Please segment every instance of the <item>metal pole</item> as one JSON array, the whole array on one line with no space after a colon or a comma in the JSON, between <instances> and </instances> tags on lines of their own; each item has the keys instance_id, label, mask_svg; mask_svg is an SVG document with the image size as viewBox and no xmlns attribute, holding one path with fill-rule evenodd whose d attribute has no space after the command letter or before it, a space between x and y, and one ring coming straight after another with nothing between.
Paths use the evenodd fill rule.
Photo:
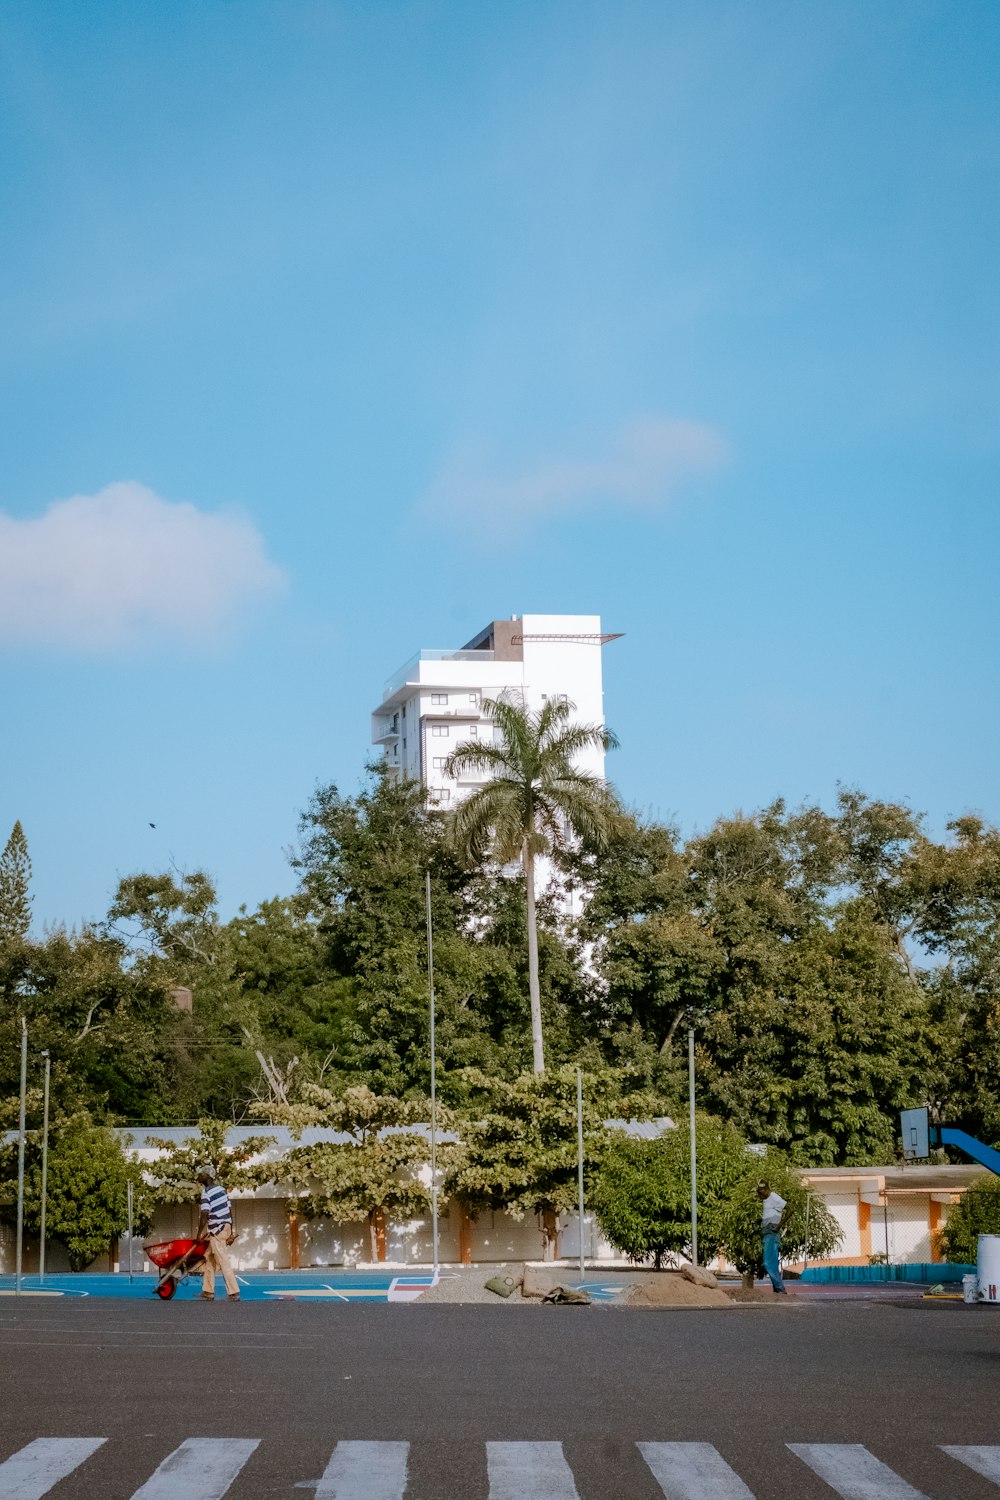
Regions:
<instances>
[{"instance_id":1,"label":"metal pole","mask_svg":"<svg viewBox=\"0 0 1000 1500\"><path fill-rule=\"evenodd\" d=\"M885 1239L885 1252L887 1269L890 1263L890 1246L888 1216L888 1201L886 1195L883 1199L884 1231Z\"/></svg>"},{"instance_id":2,"label":"metal pole","mask_svg":"<svg viewBox=\"0 0 1000 1500\"><path fill-rule=\"evenodd\" d=\"M697 1210L697 1161L695 1105L694 1040L695 1034L693 1029L689 1029L688 1038L689 1090L690 1157L691 1173L691 1243L692 1265L698 1265Z\"/></svg>"},{"instance_id":3,"label":"metal pole","mask_svg":"<svg viewBox=\"0 0 1000 1500\"><path fill-rule=\"evenodd\" d=\"M438 1215L436 1085L436 1026L433 963L433 936L431 902L431 879L429 868L426 872L426 906L427 952L430 1005L430 1088L431 1110L431 1164L432 1182L431 1186L433 1238L433 1267L435 1279L439 1272L439 1238Z\"/></svg>"},{"instance_id":4,"label":"metal pole","mask_svg":"<svg viewBox=\"0 0 1000 1500\"><path fill-rule=\"evenodd\" d=\"M585 1276L584 1231L584 1156L583 1133L582 1078L582 1072L578 1067L577 1074L577 1109L579 1220L580 1275L582 1280Z\"/></svg>"},{"instance_id":5,"label":"metal pole","mask_svg":"<svg viewBox=\"0 0 1000 1500\"><path fill-rule=\"evenodd\" d=\"M39 1271L40 1283L44 1283L45 1269L46 1238L47 1186L47 1167L48 1145L50 1077L51 1063L49 1053L46 1049L42 1054L45 1059L42 1150L40 1225Z\"/></svg>"},{"instance_id":6,"label":"metal pole","mask_svg":"<svg viewBox=\"0 0 1000 1500\"><path fill-rule=\"evenodd\" d=\"M128 1266L129 1284L132 1285L133 1269L132 1264L133 1258L132 1254L133 1232L133 1184L130 1179L127 1184L128 1243Z\"/></svg>"},{"instance_id":7,"label":"metal pole","mask_svg":"<svg viewBox=\"0 0 1000 1500\"><path fill-rule=\"evenodd\" d=\"M23 1248L24 1191L26 1091L27 1067L27 1046L28 1040L26 1020L22 1017L19 1134L18 1159L18 1185L16 1231L16 1269L15 1290L18 1296L21 1291Z\"/></svg>"}]
</instances>

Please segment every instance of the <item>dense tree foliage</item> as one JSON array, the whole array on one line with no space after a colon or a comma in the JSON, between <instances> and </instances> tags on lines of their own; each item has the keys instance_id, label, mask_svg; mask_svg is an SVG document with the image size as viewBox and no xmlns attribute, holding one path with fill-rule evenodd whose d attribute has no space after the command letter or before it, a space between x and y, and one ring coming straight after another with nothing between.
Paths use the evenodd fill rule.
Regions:
<instances>
[{"instance_id":1,"label":"dense tree foliage","mask_svg":"<svg viewBox=\"0 0 1000 1500\"><path fill-rule=\"evenodd\" d=\"M63 1244L73 1271L82 1271L124 1234L128 1224L128 1183L133 1186L133 1229L140 1234L148 1227L153 1203L138 1164L127 1159L123 1146L112 1130L94 1123L85 1113L79 1113L60 1121L50 1133L46 1204L46 1236ZM40 1233L41 1199L41 1142L38 1133L29 1139L25 1165L24 1225L29 1236ZM0 1149L0 1213L10 1224L16 1220L16 1144L11 1140Z\"/></svg>"},{"instance_id":2,"label":"dense tree foliage","mask_svg":"<svg viewBox=\"0 0 1000 1500\"><path fill-rule=\"evenodd\" d=\"M910 809L842 788L832 810L775 803L761 812L724 818L695 838L622 814L554 852L558 877L536 896L539 1000L551 1086L580 1066L591 1081L616 1072L679 1113L688 1029L695 1028L698 1104L752 1142L781 1151L793 1165L874 1163L895 1157L898 1108L927 1100L946 1122L1000 1143L1000 833L972 815L956 819L938 841ZM450 1105L497 1120L530 1113L523 1076L532 1066L527 898L524 872L460 853L447 818L424 806L421 788L373 770L357 796L320 786L303 814L290 892L223 922L206 872L140 872L122 881L104 921L73 930L30 931L30 859L17 828L0 856L0 1104L17 1094L20 1017L30 1027L29 1126L40 1124L41 1048L51 1053L54 1119L86 1109L95 1122L149 1125L251 1119L254 1109L286 1109L316 1086L339 1098L352 1087L406 1102L430 1092L425 877L430 871L438 1019L438 1089ZM558 1202L525 1171L521 1201ZM482 1200L492 1194L484 1158ZM490 1080L492 1104L476 1078Z\"/></svg>"}]
</instances>

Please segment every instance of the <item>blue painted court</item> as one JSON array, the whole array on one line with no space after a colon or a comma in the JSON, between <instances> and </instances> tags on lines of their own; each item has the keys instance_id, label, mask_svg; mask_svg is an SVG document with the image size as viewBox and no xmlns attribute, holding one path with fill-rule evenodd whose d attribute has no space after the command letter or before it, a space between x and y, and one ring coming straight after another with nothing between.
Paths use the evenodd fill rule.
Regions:
<instances>
[{"instance_id":1,"label":"blue painted court","mask_svg":"<svg viewBox=\"0 0 1000 1500\"><path fill-rule=\"evenodd\" d=\"M351 1303L413 1302L435 1283L432 1272L402 1273L371 1268L357 1271L310 1270L269 1273L237 1273L242 1298L247 1301L271 1301L283 1299ZM128 1272L115 1274L71 1273L47 1275L41 1283L37 1275L21 1277L21 1298L73 1297L146 1299L155 1304L156 1275L134 1273L130 1282ZM607 1302L616 1300L623 1288L619 1285L566 1279L566 1285L587 1289L594 1301ZM173 1302L198 1298L202 1278L197 1274L178 1286ZM16 1297L14 1276L0 1276L0 1299ZM224 1287L217 1282L216 1299L225 1301ZM484 1281L490 1269L483 1268Z\"/></svg>"}]
</instances>

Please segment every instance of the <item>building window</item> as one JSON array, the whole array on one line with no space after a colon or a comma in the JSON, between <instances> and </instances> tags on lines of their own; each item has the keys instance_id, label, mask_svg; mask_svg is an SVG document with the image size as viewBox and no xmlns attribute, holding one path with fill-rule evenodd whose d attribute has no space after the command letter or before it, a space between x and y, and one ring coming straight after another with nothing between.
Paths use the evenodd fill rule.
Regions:
<instances>
[{"instance_id":1,"label":"building window","mask_svg":"<svg viewBox=\"0 0 1000 1500\"><path fill-rule=\"evenodd\" d=\"M448 693L431 693L431 703L435 706L448 706Z\"/></svg>"},{"instance_id":2,"label":"building window","mask_svg":"<svg viewBox=\"0 0 1000 1500\"><path fill-rule=\"evenodd\" d=\"M404 721L406 717L406 705L404 704L401 710L401 715Z\"/></svg>"},{"instance_id":3,"label":"building window","mask_svg":"<svg viewBox=\"0 0 1000 1500\"><path fill-rule=\"evenodd\" d=\"M446 805L450 800L450 790L446 789L434 788L429 790L429 798L431 805Z\"/></svg>"},{"instance_id":4,"label":"building window","mask_svg":"<svg viewBox=\"0 0 1000 1500\"><path fill-rule=\"evenodd\" d=\"M450 733L450 726L446 725L432 725L432 737L449 737Z\"/></svg>"},{"instance_id":5,"label":"building window","mask_svg":"<svg viewBox=\"0 0 1000 1500\"><path fill-rule=\"evenodd\" d=\"M542 694L542 702L550 702L556 705L566 705L568 702L568 696L563 693L555 694Z\"/></svg>"},{"instance_id":6,"label":"building window","mask_svg":"<svg viewBox=\"0 0 1000 1500\"><path fill-rule=\"evenodd\" d=\"M468 733L470 737L477 738L479 733L479 725L473 724L468 727Z\"/></svg>"},{"instance_id":7,"label":"building window","mask_svg":"<svg viewBox=\"0 0 1000 1500\"><path fill-rule=\"evenodd\" d=\"M432 762L433 768L437 770L443 770L446 764L446 757L442 757L433 757Z\"/></svg>"},{"instance_id":8,"label":"building window","mask_svg":"<svg viewBox=\"0 0 1000 1500\"><path fill-rule=\"evenodd\" d=\"M477 692L473 692L468 695L470 704L474 705L478 705L479 701L479 695Z\"/></svg>"},{"instance_id":9,"label":"building window","mask_svg":"<svg viewBox=\"0 0 1000 1500\"><path fill-rule=\"evenodd\" d=\"M405 753L407 746L407 740L405 735L402 740L402 747Z\"/></svg>"}]
</instances>

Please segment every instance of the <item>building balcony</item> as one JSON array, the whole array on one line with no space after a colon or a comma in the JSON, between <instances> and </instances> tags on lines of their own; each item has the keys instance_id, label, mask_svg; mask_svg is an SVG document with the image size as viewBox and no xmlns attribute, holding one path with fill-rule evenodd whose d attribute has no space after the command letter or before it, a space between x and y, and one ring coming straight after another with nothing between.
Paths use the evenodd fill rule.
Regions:
<instances>
[{"instance_id":1,"label":"building balcony","mask_svg":"<svg viewBox=\"0 0 1000 1500\"><path fill-rule=\"evenodd\" d=\"M386 680L383 689L383 699L388 698L406 683L411 682L418 686L424 678L421 669L423 663L442 662L470 662L475 663L490 662L494 661L494 651L488 650L448 649L426 648L418 652Z\"/></svg>"},{"instance_id":2,"label":"building balcony","mask_svg":"<svg viewBox=\"0 0 1000 1500\"><path fill-rule=\"evenodd\" d=\"M400 735L399 721L394 725L391 719L381 719L375 718L372 725L372 742L376 744L387 744L399 739Z\"/></svg>"}]
</instances>

